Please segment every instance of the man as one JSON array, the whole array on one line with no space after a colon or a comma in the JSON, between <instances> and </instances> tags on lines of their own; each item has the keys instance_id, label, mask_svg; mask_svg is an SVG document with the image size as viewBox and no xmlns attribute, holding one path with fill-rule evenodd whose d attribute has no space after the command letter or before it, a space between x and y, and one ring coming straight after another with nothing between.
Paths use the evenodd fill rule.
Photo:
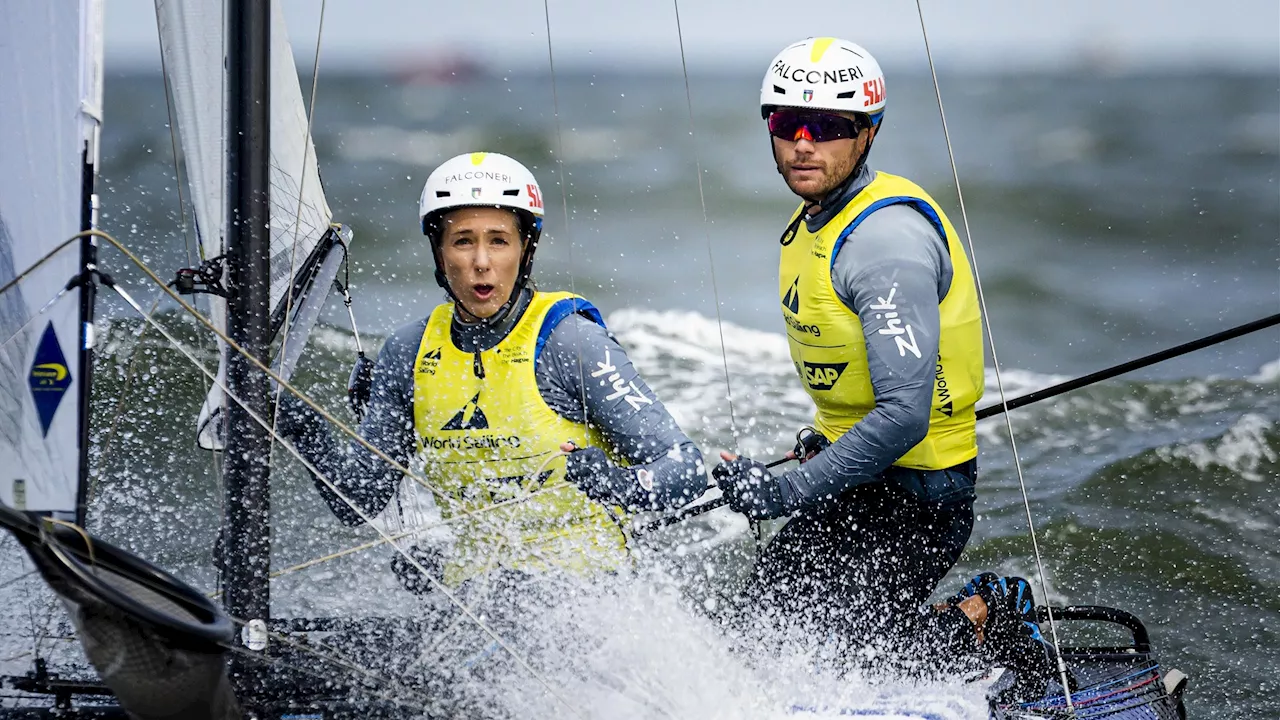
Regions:
<instances>
[{"instance_id":1,"label":"man","mask_svg":"<svg viewBox=\"0 0 1280 720\"><path fill-rule=\"evenodd\" d=\"M781 237L779 293L792 359L817 410L809 450L800 467L775 476L759 462L727 453L713 474L733 509L755 519L791 517L759 560L746 594L753 607L769 611L783 626L799 626L815 637L836 636L893 648L919 632L919 608L958 558L972 530L977 451L974 408L983 391L983 341L974 281L962 242L939 206L921 188L903 178L871 170L865 162L882 122L886 100L883 73L871 54L857 44L833 38L813 38L788 46L772 61L761 88L761 110L770 134L774 161L787 186L804 201Z\"/></svg>"},{"instance_id":2,"label":"man","mask_svg":"<svg viewBox=\"0 0 1280 720\"><path fill-rule=\"evenodd\" d=\"M450 159L429 175L421 196L419 217L436 267L435 278L451 299L388 337L373 368L371 401L359 428L362 436L396 461L422 473L434 489L444 518L452 520L456 543L443 559L443 581L453 586L491 571L525 574L553 570L587 574L618 569L626 560L625 517L635 511L675 508L697 498L707 485L700 452L680 429L606 329L598 311L588 301L568 293L539 293L530 280L543 220L543 198L535 177L519 162L497 153L471 153ZM308 460L370 516L381 511L393 497L402 475L360 444L339 442L322 419L290 394L283 397L282 431ZM355 525L362 519L318 479L316 486L342 521ZM408 563L397 562L396 569L411 591L430 587Z\"/></svg>"}]
</instances>

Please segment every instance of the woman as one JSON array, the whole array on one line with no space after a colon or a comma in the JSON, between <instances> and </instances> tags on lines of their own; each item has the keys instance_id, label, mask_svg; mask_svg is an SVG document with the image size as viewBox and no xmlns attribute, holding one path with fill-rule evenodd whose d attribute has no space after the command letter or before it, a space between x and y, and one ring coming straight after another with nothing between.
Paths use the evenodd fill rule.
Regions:
<instances>
[{"instance_id":1,"label":"woman","mask_svg":"<svg viewBox=\"0 0 1280 720\"><path fill-rule=\"evenodd\" d=\"M359 428L362 436L396 461L425 475L445 518L454 518L455 546L445 559L444 581L451 586L491 569L595 571L617 569L626 559L625 517L630 512L678 507L700 496L707 486L701 455L635 370L621 346L608 333L599 312L588 301L568 293L539 293L529 281L543 220L543 200L537 181L521 163L497 153L473 153L449 159L428 177L420 201L421 226L431 245L437 281L450 297L425 318L396 330L382 347L374 370L370 406ZM402 475L359 443L336 443L327 425L297 399L287 395L282 431L321 472L369 515L379 513L394 494ZM316 484L337 516L350 525L362 520L319 480ZM497 509L484 508L513 499Z\"/></svg>"}]
</instances>

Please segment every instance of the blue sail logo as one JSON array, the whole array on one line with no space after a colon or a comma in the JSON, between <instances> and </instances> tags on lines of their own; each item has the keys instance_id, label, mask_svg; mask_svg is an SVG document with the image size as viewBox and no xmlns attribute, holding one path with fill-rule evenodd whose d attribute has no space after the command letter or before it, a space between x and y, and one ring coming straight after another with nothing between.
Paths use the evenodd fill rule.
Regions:
<instances>
[{"instance_id":1,"label":"blue sail logo","mask_svg":"<svg viewBox=\"0 0 1280 720\"><path fill-rule=\"evenodd\" d=\"M65 393L72 383L72 379L52 322L46 328L37 348L29 376L29 383L42 428L42 434L46 436L55 414Z\"/></svg>"}]
</instances>

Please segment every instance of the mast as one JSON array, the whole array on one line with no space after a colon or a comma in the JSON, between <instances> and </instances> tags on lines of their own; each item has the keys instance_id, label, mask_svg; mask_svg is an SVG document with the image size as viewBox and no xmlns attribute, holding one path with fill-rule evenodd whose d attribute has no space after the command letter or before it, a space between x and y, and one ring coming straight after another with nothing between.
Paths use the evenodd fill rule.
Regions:
<instances>
[{"instance_id":1,"label":"mast","mask_svg":"<svg viewBox=\"0 0 1280 720\"><path fill-rule=\"evenodd\" d=\"M229 297L226 326L230 337L258 359L266 361L269 342L269 226L270 33L271 3L267 0L227 0L227 19L227 234ZM227 382L231 395L245 402L245 407L234 401L228 403L228 434L224 457L225 508L225 541L222 577L228 612L236 619L266 621L270 616L269 583L270 532L269 521L269 434L249 414L268 418L269 386L267 376L237 352L228 353ZM250 707L262 694L254 669L241 660L233 665L233 678L242 701Z\"/></svg>"},{"instance_id":2,"label":"mast","mask_svg":"<svg viewBox=\"0 0 1280 720\"><path fill-rule=\"evenodd\" d=\"M81 239L81 277L79 315L81 331L79 357L80 378L78 403L79 415L78 440L79 461L77 470L78 480L75 510L75 523L83 528L86 524L90 437L90 403L92 384L93 348L95 343L94 314L97 287L91 274L97 270L97 239L91 236ZM80 230L86 231L97 227L97 197L95 193L97 132L86 146L83 155L82 188Z\"/></svg>"}]
</instances>

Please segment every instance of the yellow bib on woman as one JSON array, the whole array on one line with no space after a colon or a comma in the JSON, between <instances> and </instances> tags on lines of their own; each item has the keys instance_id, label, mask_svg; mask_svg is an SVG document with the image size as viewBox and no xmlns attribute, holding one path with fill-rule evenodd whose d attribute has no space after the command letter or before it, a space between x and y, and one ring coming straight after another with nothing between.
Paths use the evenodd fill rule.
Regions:
<instances>
[{"instance_id":1,"label":"yellow bib on woman","mask_svg":"<svg viewBox=\"0 0 1280 720\"><path fill-rule=\"evenodd\" d=\"M584 573L616 569L626 560L626 539L620 526L621 509L611 513L564 479L565 459L557 456L561 442L608 447L596 431L557 415L541 398L534 373L539 353L555 326L571 314L581 313L604 325L597 310L585 300L569 293L537 293L514 328L497 346L481 352L478 366L475 354L459 351L450 338L455 306L449 302L436 308L428 320L414 367L413 414L422 468L428 481L447 496L437 500L444 518L449 519L458 541L446 564L445 583L452 585L492 569L503 568L535 571L555 568ZM532 497L489 510L493 505L535 493Z\"/></svg>"},{"instance_id":2,"label":"yellow bib on woman","mask_svg":"<svg viewBox=\"0 0 1280 720\"><path fill-rule=\"evenodd\" d=\"M980 311L970 264L956 232L938 205L918 186L902 177L880 173L817 233L810 233L802 221L793 241L781 248L779 290L791 357L816 408L815 427L833 442L874 409L876 400L870 379L862 323L837 295L830 274L837 252L856 227L875 210L894 204L909 204L927 218L946 241L954 272L948 293L939 305L941 329L929 429L927 437L893 464L914 469L944 469L969 460L977 456L975 406L983 392L983 346ZM912 327L898 320L893 290L871 307L889 319L880 333L892 336L898 353L921 355Z\"/></svg>"}]
</instances>

